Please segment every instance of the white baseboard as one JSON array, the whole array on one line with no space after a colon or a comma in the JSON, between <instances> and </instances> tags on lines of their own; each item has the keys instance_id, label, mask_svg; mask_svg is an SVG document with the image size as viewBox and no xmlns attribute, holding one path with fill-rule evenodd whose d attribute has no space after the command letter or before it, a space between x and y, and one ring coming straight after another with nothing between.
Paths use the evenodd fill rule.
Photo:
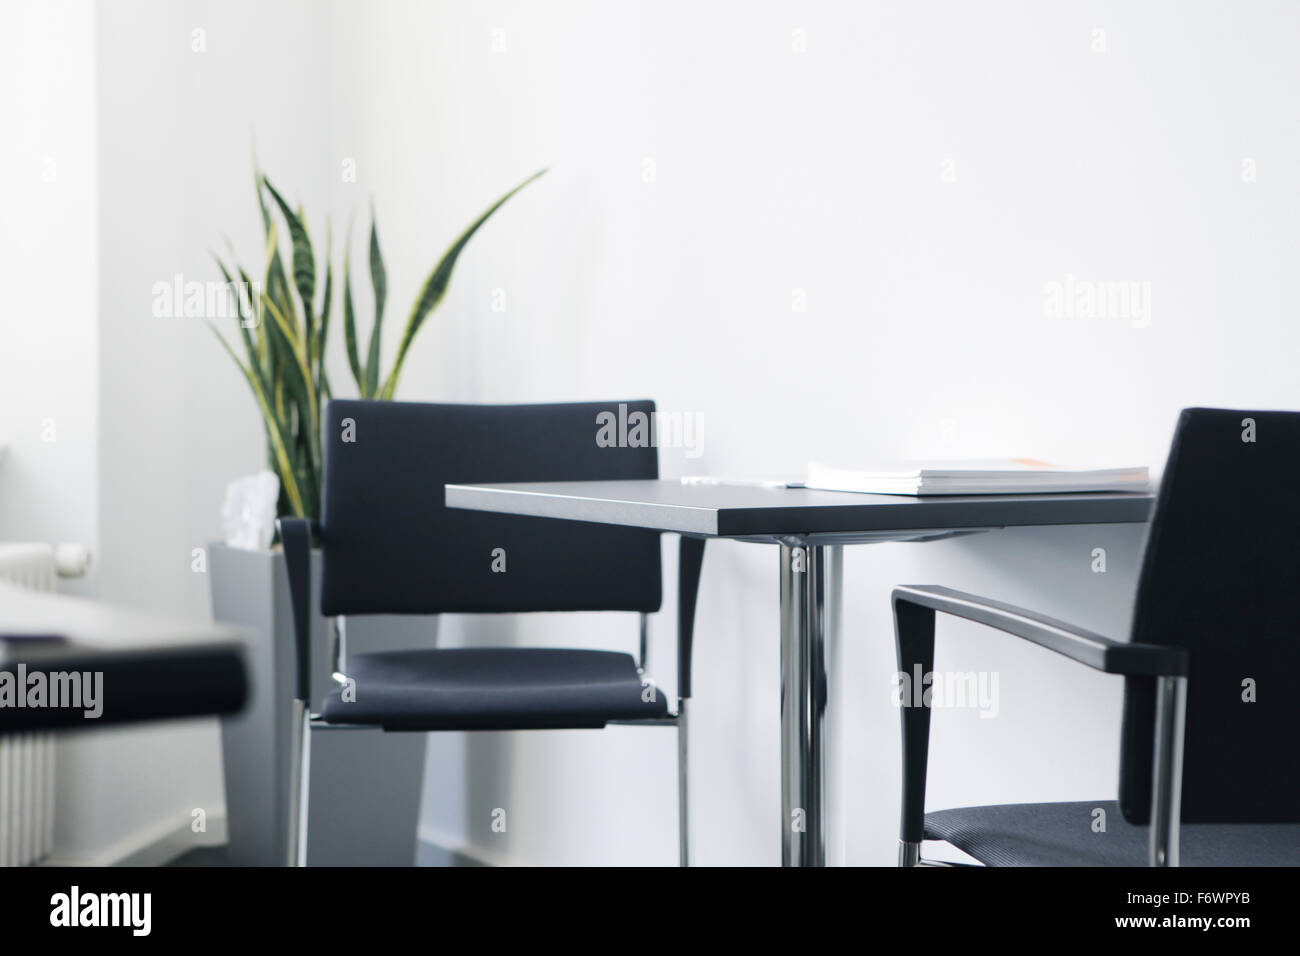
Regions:
<instances>
[{"instance_id":1,"label":"white baseboard","mask_svg":"<svg viewBox=\"0 0 1300 956\"><path fill-rule=\"evenodd\" d=\"M227 843L227 822L224 813L206 818L206 832L196 833L192 830L193 818L188 811L154 825L141 829L107 847L85 854L56 852L42 862L42 866L79 866L98 867L121 866L159 866L170 862L186 852L195 848Z\"/></svg>"}]
</instances>

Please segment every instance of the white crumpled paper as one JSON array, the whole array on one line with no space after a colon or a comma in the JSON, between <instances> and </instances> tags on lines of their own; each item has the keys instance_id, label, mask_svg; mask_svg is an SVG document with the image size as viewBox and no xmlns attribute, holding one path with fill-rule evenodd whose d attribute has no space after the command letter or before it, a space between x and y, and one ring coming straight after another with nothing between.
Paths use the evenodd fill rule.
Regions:
<instances>
[{"instance_id":1,"label":"white crumpled paper","mask_svg":"<svg viewBox=\"0 0 1300 956\"><path fill-rule=\"evenodd\" d=\"M266 550L273 538L280 484L277 476L268 469L239 479L227 486L222 512L222 520L226 545L237 548Z\"/></svg>"}]
</instances>

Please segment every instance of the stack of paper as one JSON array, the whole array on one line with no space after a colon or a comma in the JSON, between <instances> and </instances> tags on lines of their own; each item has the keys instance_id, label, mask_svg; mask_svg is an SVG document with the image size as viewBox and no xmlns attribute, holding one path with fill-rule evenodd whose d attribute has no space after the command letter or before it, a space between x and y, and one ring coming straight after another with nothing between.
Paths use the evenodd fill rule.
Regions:
<instances>
[{"instance_id":1,"label":"stack of paper","mask_svg":"<svg viewBox=\"0 0 1300 956\"><path fill-rule=\"evenodd\" d=\"M1031 459L906 462L859 468L838 468L812 462L808 468L807 488L875 494L911 495L963 495L1143 491L1148 488L1149 476L1147 467L1092 469L1059 468Z\"/></svg>"}]
</instances>

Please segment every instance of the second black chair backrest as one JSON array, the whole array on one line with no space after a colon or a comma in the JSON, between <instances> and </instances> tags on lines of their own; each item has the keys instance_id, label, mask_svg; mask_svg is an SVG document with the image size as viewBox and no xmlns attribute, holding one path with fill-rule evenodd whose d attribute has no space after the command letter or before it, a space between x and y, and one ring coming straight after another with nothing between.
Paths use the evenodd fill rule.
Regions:
<instances>
[{"instance_id":1,"label":"second black chair backrest","mask_svg":"<svg viewBox=\"0 0 1300 956\"><path fill-rule=\"evenodd\" d=\"M1138 586L1132 640L1186 648L1190 656L1181 819L1190 822L1300 822L1300 770L1297 766L1300 707L1300 505L1295 479L1300 473L1300 413L1240 411L1196 408L1182 412L1159 491ZM1149 815L1154 697L1152 680L1130 679L1126 685L1121 766L1120 806L1129 822L1145 823Z\"/></svg>"},{"instance_id":2,"label":"second black chair backrest","mask_svg":"<svg viewBox=\"0 0 1300 956\"><path fill-rule=\"evenodd\" d=\"M649 401L531 405L461 405L332 400L323 414L322 613L329 615L377 613L413 614L599 610L658 611L662 594L659 533L646 530L445 508L444 484L658 478L656 447L598 443L598 416L607 412L637 423L637 413L652 418L655 404Z\"/></svg>"}]
</instances>

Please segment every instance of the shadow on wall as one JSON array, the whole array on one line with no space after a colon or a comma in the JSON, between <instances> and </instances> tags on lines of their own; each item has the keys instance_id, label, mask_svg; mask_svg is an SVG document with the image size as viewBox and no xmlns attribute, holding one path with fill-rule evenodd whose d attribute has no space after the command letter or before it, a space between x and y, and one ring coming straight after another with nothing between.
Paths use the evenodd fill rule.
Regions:
<instances>
[{"instance_id":1,"label":"shadow on wall","mask_svg":"<svg viewBox=\"0 0 1300 956\"><path fill-rule=\"evenodd\" d=\"M1027 605L1117 639L1126 639L1130 628L1133 604L1147 532L1147 525L1127 524L1086 526L1024 528L999 531L956 539L952 543L955 554L984 571L989 597Z\"/></svg>"}]
</instances>

